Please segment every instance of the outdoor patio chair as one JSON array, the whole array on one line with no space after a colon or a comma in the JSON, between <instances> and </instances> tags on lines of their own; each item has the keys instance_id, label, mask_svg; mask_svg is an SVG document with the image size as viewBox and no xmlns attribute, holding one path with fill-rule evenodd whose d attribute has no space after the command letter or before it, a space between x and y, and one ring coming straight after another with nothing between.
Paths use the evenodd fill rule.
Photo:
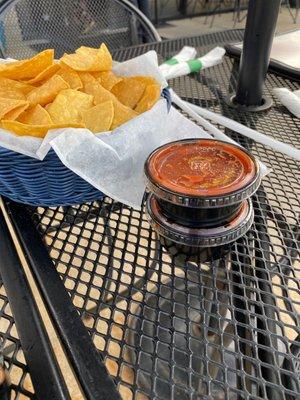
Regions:
<instances>
[{"instance_id":1,"label":"outdoor patio chair","mask_svg":"<svg viewBox=\"0 0 300 400\"><path fill-rule=\"evenodd\" d=\"M38 52L48 48L55 48L55 57L59 57L65 52L72 52L81 45L96 47L102 42L106 43L110 50L118 49L141 43L157 41L161 40L159 35L149 19L137 8L127 0L14 0L6 0L0 6L0 56L20 59L29 57Z\"/></svg>"}]
</instances>

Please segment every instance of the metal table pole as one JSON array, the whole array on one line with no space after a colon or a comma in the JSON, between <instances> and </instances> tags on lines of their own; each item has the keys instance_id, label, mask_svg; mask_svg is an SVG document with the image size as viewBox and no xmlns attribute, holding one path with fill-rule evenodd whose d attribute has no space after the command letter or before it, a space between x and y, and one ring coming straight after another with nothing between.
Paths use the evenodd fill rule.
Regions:
<instances>
[{"instance_id":1,"label":"metal table pole","mask_svg":"<svg viewBox=\"0 0 300 400\"><path fill-rule=\"evenodd\" d=\"M250 0L249 5L245 32L243 44L243 50L240 65L236 96L229 101L233 106L247 108L248 111L259 111L268 108L272 105L272 101L262 96L264 82L268 68L271 48L276 26L281 0L274 0L270 2L263 0Z\"/></svg>"}]
</instances>

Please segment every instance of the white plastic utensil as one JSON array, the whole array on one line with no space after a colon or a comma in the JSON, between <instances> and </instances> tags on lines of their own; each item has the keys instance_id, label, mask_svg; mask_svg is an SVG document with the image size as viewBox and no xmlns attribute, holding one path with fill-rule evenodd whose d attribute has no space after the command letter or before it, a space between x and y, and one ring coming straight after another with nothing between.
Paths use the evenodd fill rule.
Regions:
<instances>
[{"instance_id":1,"label":"white plastic utensil","mask_svg":"<svg viewBox=\"0 0 300 400\"><path fill-rule=\"evenodd\" d=\"M173 66L181 62L183 62L194 59L196 56L197 52L195 48L190 46L184 46L180 51L180 52L164 62L164 63L159 66L160 71L165 75L169 69L173 68Z\"/></svg>"},{"instance_id":2,"label":"white plastic utensil","mask_svg":"<svg viewBox=\"0 0 300 400\"><path fill-rule=\"evenodd\" d=\"M166 79L172 79L181 76L187 75L194 72L198 72L202 70L216 65L222 62L225 51L222 47L216 47L202 57L195 59L191 59L184 62L180 62L169 67L171 68L161 70L161 71Z\"/></svg>"},{"instance_id":3,"label":"white plastic utensil","mask_svg":"<svg viewBox=\"0 0 300 400\"><path fill-rule=\"evenodd\" d=\"M293 92L287 88L275 88L274 87L273 92L283 105L292 113L298 118L300 118L300 91L298 90Z\"/></svg>"}]
</instances>

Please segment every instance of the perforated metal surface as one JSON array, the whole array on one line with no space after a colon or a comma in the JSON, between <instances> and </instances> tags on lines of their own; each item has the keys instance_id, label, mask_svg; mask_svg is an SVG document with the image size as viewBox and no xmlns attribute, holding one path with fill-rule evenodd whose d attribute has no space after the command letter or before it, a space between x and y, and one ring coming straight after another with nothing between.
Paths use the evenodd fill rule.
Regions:
<instances>
[{"instance_id":1,"label":"perforated metal surface","mask_svg":"<svg viewBox=\"0 0 300 400\"><path fill-rule=\"evenodd\" d=\"M97 347L102 354L109 372L113 376L124 399L270 399L295 400L300 397L300 326L299 322L300 304L299 216L299 168L295 161L261 145L247 140L231 132L227 132L256 155L272 169L254 198L255 222L247 235L235 243L228 258L209 264L202 264L195 258L188 258L171 248L167 250L162 246L149 226L144 214L128 208L107 198L100 202L61 209L30 209L33 220L49 251L50 256ZM299 121L274 99L274 107L265 114L242 114L228 108L225 101L228 90L233 91L235 83L235 73L231 76L233 64L232 59L226 58L222 64L204 71L198 76L176 78L171 84L179 95L201 105L224 114L280 140L300 148ZM154 48L161 59L170 57L184 45L197 46L199 54L229 40L241 40L241 33L234 30L195 38L175 40L154 45L141 46L118 52L114 58L120 60L130 58ZM271 95L271 87L282 86L298 90L299 84L271 74L267 79L266 94Z\"/></svg>"},{"instance_id":2,"label":"perforated metal surface","mask_svg":"<svg viewBox=\"0 0 300 400\"><path fill-rule=\"evenodd\" d=\"M9 304L4 287L0 277L0 340L3 340L3 352L5 365L7 369L11 383L11 400L18 399L33 399L34 395L33 394L34 392L32 384L21 346L16 328Z\"/></svg>"},{"instance_id":3,"label":"perforated metal surface","mask_svg":"<svg viewBox=\"0 0 300 400\"><path fill-rule=\"evenodd\" d=\"M72 52L82 45L96 47L104 41L111 50L127 47L133 45L157 40L156 32L133 11L121 1L115 0L101 0L97 1L87 0L50 0L46 1L40 0L14 0L5 1L1 8L0 17L1 28L0 33L0 49L4 56L19 59L31 56L37 52L49 48L55 48L55 57L59 57L66 52Z\"/></svg>"}]
</instances>

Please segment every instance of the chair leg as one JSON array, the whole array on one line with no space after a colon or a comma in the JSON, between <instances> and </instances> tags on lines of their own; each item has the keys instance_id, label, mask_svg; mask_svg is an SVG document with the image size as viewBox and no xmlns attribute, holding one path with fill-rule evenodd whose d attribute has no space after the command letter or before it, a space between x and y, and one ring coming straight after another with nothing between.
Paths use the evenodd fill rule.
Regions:
<instances>
[{"instance_id":1,"label":"chair leg","mask_svg":"<svg viewBox=\"0 0 300 400\"><path fill-rule=\"evenodd\" d=\"M291 16L293 21L295 22L293 23L296 23L295 18L293 14L291 9L289 0L287 0L287 7L289 12Z\"/></svg>"},{"instance_id":2,"label":"chair leg","mask_svg":"<svg viewBox=\"0 0 300 400\"><path fill-rule=\"evenodd\" d=\"M209 16L210 14L211 8L211 4L209 0L205 2L207 3L205 4L208 4L208 8L204 23L206 26L206 24L208 21Z\"/></svg>"},{"instance_id":3,"label":"chair leg","mask_svg":"<svg viewBox=\"0 0 300 400\"><path fill-rule=\"evenodd\" d=\"M299 12L300 2L299 0L296 0L296 11L294 23L297 23L298 16Z\"/></svg>"},{"instance_id":4,"label":"chair leg","mask_svg":"<svg viewBox=\"0 0 300 400\"><path fill-rule=\"evenodd\" d=\"M234 1L233 10L232 21L236 20L235 19L236 10L237 6L237 0Z\"/></svg>"},{"instance_id":5,"label":"chair leg","mask_svg":"<svg viewBox=\"0 0 300 400\"><path fill-rule=\"evenodd\" d=\"M192 15L194 15L196 10L196 7L199 1L198 0L194 0L193 7ZM200 2L201 4L201 1Z\"/></svg>"},{"instance_id":6,"label":"chair leg","mask_svg":"<svg viewBox=\"0 0 300 400\"><path fill-rule=\"evenodd\" d=\"M221 4L223 3L225 9L225 2L226 1L222 0L220 2L220 11L223 11L222 10ZM218 17L219 15L219 19L221 16L221 12L219 12Z\"/></svg>"},{"instance_id":7,"label":"chair leg","mask_svg":"<svg viewBox=\"0 0 300 400\"><path fill-rule=\"evenodd\" d=\"M191 5L192 1L193 1L193 8L192 15L194 15L196 11L196 7L199 3L201 11L204 7L205 9L206 1L206 0L191 0L190 3Z\"/></svg>"},{"instance_id":8,"label":"chair leg","mask_svg":"<svg viewBox=\"0 0 300 400\"><path fill-rule=\"evenodd\" d=\"M218 3L213 11L212 19L211 21L210 28L212 28L215 17L216 12L220 9L221 9L222 0L219 0Z\"/></svg>"}]
</instances>

